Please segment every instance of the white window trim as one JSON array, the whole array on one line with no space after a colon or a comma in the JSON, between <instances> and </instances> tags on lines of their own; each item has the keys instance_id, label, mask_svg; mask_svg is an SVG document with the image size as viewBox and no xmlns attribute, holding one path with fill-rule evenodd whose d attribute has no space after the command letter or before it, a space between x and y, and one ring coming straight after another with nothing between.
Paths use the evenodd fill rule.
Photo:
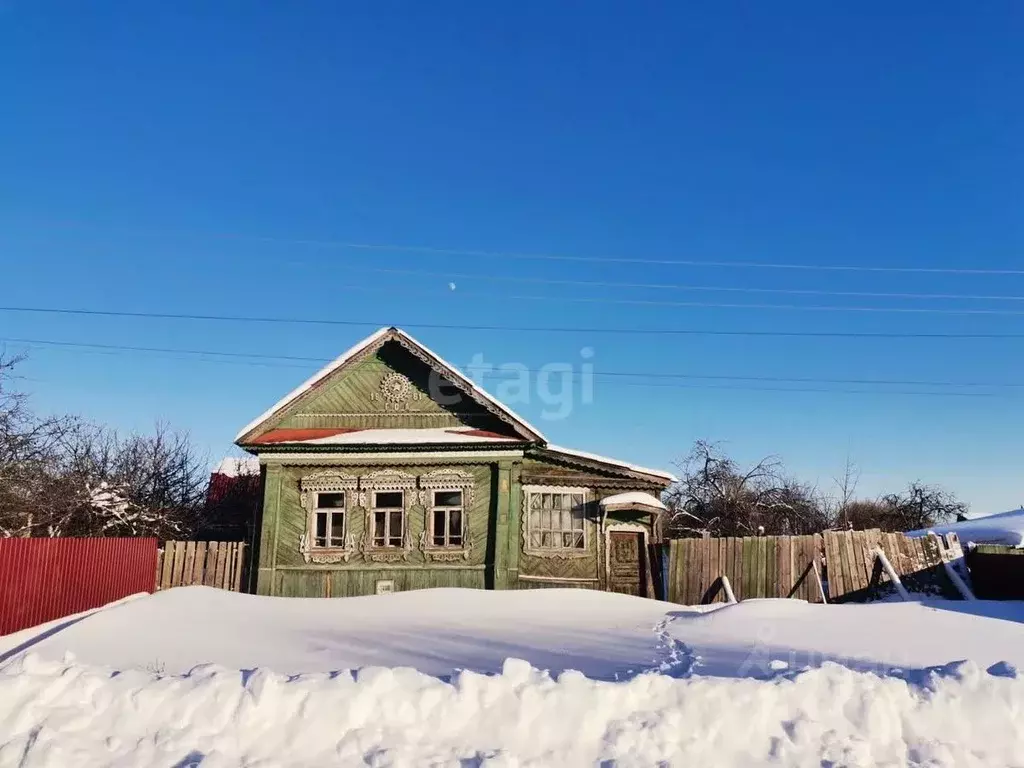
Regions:
<instances>
[{"instance_id":1,"label":"white window trim","mask_svg":"<svg viewBox=\"0 0 1024 768\"><path fill-rule=\"evenodd\" d=\"M592 493L590 489L582 487L531 485L523 485L522 490L522 508L521 512L522 550L525 555L537 557L567 559L590 557L594 554L591 550L591 541L592 537L589 530L587 511L592 500ZM530 496L537 493L568 494L582 494L584 511L583 524L583 531L584 543L583 548L541 548L531 546L529 516L530 518Z\"/></svg>"},{"instance_id":2,"label":"white window trim","mask_svg":"<svg viewBox=\"0 0 1024 768\"><path fill-rule=\"evenodd\" d=\"M313 502L311 513L312 518L311 523L311 547L316 550L326 550L344 548L348 533L349 523L350 492L344 490L338 491L330 491L318 490L312 492ZM341 540L342 544L338 545L330 544L320 545L316 544L316 518L319 513L328 513L328 524L326 528L326 539L329 543L333 537L331 533L334 514L341 514L343 521ZM319 507L319 497L323 494L343 494L345 504L341 507Z\"/></svg>"},{"instance_id":3,"label":"white window trim","mask_svg":"<svg viewBox=\"0 0 1024 768\"><path fill-rule=\"evenodd\" d=\"M466 494L463 488L458 487L450 488L433 488L427 491L430 504L426 506L428 517L425 523L425 535L424 548L439 550L460 550L465 548L467 543L466 530ZM461 537L463 542L457 545L445 544L439 545L433 542L434 537L433 524L434 514L438 511L445 511L445 541L450 538L449 526L450 522L449 512L459 511L462 525ZM451 493L456 492L460 494L461 504L457 506L449 505L438 505L434 503L437 493Z\"/></svg>"},{"instance_id":4,"label":"white window trim","mask_svg":"<svg viewBox=\"0 0 1024 768\"><path fill-rule=\"evenodd\" d=\"M371 527L368 537L372 548L380 550L400 550L404 548L408 537L408 509L407 505L408 495L404 489L376 489L369 492L371 504L369 510ZM401 512L402 518L402 529L401 544L397 545L390 544L391 512ZM385 507L377 506L377 496L383 493L401 493L403 502L397 507L391 506ZM384 544L377 544L376 539L375 515L381 512L385 513L385 525Z\"/></svg>"},{"instance_id":5,"label":"white window trim","mask_svg":"<svg viewBox=\"0 0 1024 768\"><path fill-rule=\"evenodd\" d=\"M305 563L325 563L348 562L350 558L357 550L356 542L350 531L349 516L354 506L353 501L357 501L358 478L335 471L322 471L300 478L300 502L306 515L306 523L305 530L300 540L299 549ZM345 493L343 546L323 547L315 546L316 514L319 493Z\"/></svg>"},{"instance_id":6,"label":"white window trim","mask_svg":"<svg viewBox=\"0 0 1024 768\"><path fill-rule=\"evenodd\" d=\"M417 502L416 492L417 480L416 476L397 468L388 468L368 473L360 477L360 506L365 510L364 527L361 546L361 550L365 559L371 562L382 562L389 563L407 560L412 549L410 536L409 513L410 505ZM379 546L374 543L374 512L385 510L375 508L376 492L402 492L403 535L401 546Z\"/></svg>"}]
</instances>

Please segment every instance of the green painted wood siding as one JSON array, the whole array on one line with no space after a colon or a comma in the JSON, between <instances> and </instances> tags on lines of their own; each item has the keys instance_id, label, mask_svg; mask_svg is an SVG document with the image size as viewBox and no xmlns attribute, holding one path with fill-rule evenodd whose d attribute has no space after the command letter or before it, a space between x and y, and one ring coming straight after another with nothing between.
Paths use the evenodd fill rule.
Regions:
<instances>
[{"instance_id":1,"label":"green painted wood siding","mask_svg":"<svg viewBox=\"0 0 1024 768\"><path fill-rule=\"evenodd\" d=\"M361 576L358 572L395 574L395 590L428 586L485 586L487 566L493 565L493 542L489 541L491 533L493 496L492 479L497 465L475 463L419 464L376 464L289 465L270 464L265 490L258 586L259 594L299 594L307 596L322 596L327 589L324 584L324 572L338 575L337 590L330 589L331 594L372 594L375 588L373 584L365 592L353 592L382 577ZM412 547L405 561L387 564L371 561L359 551L350 554L349 561L326 564L307 563L301 550L302 539L306 532L308 513L301 500L301 479L314 473L332 469L348 476L362 477L386 467L422 478L435 470L457 470L471 476L472 490L463 513L466 539L471 544L469 556L450 563L429 560L419 543L429 515L430 498L423 510L409 510L417 503L412 493L406 492L406 522ZM357 504L351 499L346 510L348 531L358 544L364 540L366 515L353 509ZM453 576L441 576L434 572L457 574ZM339 576L347 572L354 574L350 577Z\"/></svg>"},{"instance_id":2,"label":"green painted wood siding","mask_svg":"<svg viewBox=\"0 0 1024 768\"><path fill-rule=\"evenodd\" d=\"M439 568L417 569L382 568L374 570L335 570L324 568L296 570L281 570L276 573L275 586L277 595L289 597L349 597L375 594L377 582L386 580L394 581L394 591L402 591L431 588L485 588L485 570L482 566L475 569Z\"/></svg>"},{"instance_id":3,"label":"green painted wood siding","mask_svg":"<svg viewBox=\"0 0 1024 768\"><path fill-rule=\"evenodd\" d=\"M398 343L390 342L371 355L353 364L297 400L267 426L275 428L436 428L468 426L510 434L509 426L471 399L448 386L438 389L438 379L431 380L431 369ZM381 398L381 381L388 373L402 373L413 383L416 395L399 410L388 410ZM432 399L432 394L440 395L442 404Z\"/></svg>"}]
</instances>

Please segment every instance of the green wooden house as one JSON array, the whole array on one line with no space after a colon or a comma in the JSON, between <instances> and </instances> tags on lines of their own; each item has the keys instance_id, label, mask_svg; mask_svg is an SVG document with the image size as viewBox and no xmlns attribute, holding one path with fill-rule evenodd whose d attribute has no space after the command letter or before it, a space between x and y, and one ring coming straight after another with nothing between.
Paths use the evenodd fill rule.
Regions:
<instances>
[{"instance_id":1,"label":"green wooden house","mask_svg":"<svg viewBox=\"0 0 1024 768\"><path fill-rule=\"evenodd\" d=\"M349 596L431 587L493 588L582 587L651 596L653 582L647 546L660 538L664 508L658 496L674 480L670 474L595 455L550 445L539 431L399 328L385 328L362 340L239 432L237 444L260 459L264 501L254 543L256 592L284 596Z\"/></svg>"}]
</instances>

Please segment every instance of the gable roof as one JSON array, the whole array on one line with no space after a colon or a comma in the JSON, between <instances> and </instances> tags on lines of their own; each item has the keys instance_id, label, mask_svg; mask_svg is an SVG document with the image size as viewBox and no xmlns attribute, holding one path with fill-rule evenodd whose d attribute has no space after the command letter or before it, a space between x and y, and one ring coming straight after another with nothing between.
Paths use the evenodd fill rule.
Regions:
<instances>
[{"instance_id":1,"label":"gable roof","mask_svg":"<svg viewBox=\"0 0 1024 768\"><path fill-rule=\"evenodd\" d=\"M397 341L442 374L452 383L489 411L511 425L522 438L528 441L546 442L542 433L455 368L401 329L394 327L380 329L352 347L289 393L241 430L235 438L236 443L249 443L251 435L262 427L268 421L365 352L374 349L388 341Z\"/></svg>"}]
</instances>

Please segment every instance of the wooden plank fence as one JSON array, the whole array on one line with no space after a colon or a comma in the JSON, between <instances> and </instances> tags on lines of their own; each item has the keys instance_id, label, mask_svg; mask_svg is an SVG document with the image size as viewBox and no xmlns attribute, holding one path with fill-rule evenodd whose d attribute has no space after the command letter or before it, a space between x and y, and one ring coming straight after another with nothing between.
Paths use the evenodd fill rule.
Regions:
<instances>
[{"instance_id":1,"label":"wooden plank fence","mask_svg":"<svg viewBox=\"0 0 1024 768\"><path fill-rule=\"evenodd\" d=\"M945 595L952 598L958 596L945 571L944 563L963 558L963 552L956 534L941 536L909 537L901 533L887 533L877 529L859 531L826 531L823 535L825 571L830 601L852 601L865 600L877 588L884 588L890 581L874 552L878 549L882 550L898 575L910 591Z\"/></svg>"},{"instance_id":2,"label":"wooden plank fence","mask_svg":"<svg viewBox=\"0 0 1024 768\"><path fill-rule=\"evenodd\" d=\"M668 600L679 604L697 604L726 601L721 576L727 576L737 600L771 597L791 597L821 603L821 594L815 570L821 571L821 535L793 536L734 537L672 540L669 545Z\"/></svg>"},{"instance_id":3,"label":"wooden plank fence","mask_svg":"<svg viewBox=\"0 0 1024 768\"><path fill-rule=\"evenodd\" d=\"M179 586L204 585L234 591L241 591L243 571L245 567L245 544L240 542L166 541L158 554L155 585L156 591Z\"/></svg>"},{"instance_id":4,"label":"wooden plank fence","mask_svg":"<svg viewBox=\"0 0 1024 768\"><path fill-rule=\"evenodd\" d=\"M775 536L680 539L670 541L667 580L667 600L681 604L700 604L726 601L722 577L727 577L737 600L756 598L793 598L822 603L826 593L829 602L863 600L885 588L889 580L877 560L875 549L882 549L896 572L912 591L942 593L956 597L943 564L964 557L955 533L940 537L911 538L899 533L886 533L875 529L863 531L827 531L823 534L799 536Z\"/></svg>"}]
</instances>

